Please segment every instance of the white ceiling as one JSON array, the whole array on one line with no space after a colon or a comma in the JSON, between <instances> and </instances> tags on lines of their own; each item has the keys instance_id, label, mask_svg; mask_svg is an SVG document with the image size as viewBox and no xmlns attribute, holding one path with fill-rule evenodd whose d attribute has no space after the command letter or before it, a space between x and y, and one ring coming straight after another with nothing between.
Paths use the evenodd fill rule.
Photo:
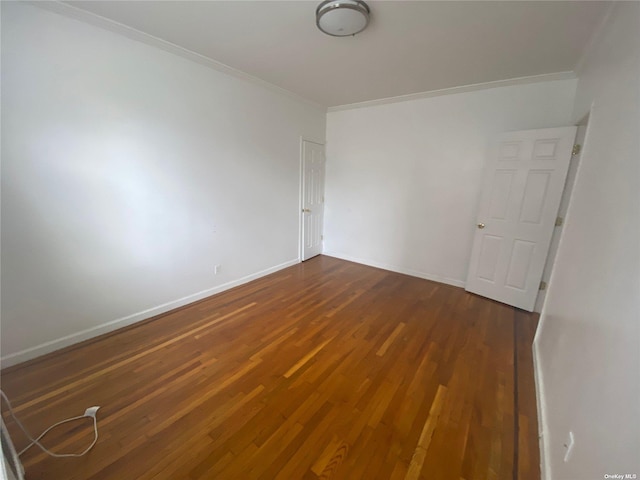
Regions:
<instances>
[{"instance_id":1,"label":"white ceiling","mask_svg":"<svg viewBox=\"0 0 640 480\"><path fill-rule=\"evenodd\" d=\"M473 84L574 70L589 39L607 10L609 2L573 1L466 2L394 1L370 1L371 23L365 31L354 37L334 38L321 33L315 26L315 8L319 2L309 1L72 1L67 3L115 21L210 58L302 96L324 106L334 106Z\"/></svg>"}]
</instances>

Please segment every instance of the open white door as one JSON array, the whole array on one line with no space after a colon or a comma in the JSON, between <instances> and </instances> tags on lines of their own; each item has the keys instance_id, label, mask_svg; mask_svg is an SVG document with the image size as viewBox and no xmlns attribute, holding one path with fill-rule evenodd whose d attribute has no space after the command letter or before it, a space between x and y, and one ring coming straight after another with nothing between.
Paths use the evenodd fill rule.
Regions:
<instances>
[{"instance_id":1,"label":"open white door","mask_svg":"<svg viewBox=\"0 0 640 480\"><path fill-rule=\"evenodd\" d=\"M465 290L529 311L533 310L557 215L576 133L576 127L557 128L511 132L502 135L492 143L486 164L476 229Z\"/></svg>"},{"instance_id":2,"label":"open white door","mask_svg":"<svg viewBox=\"0 0 640 480\"><path fill-rule=\"evenodd\" d=\"M303 261L322 253L324 202L325 158L323 145L303 140L302 179L302 256Z\"/></svg>"}]
</instances>

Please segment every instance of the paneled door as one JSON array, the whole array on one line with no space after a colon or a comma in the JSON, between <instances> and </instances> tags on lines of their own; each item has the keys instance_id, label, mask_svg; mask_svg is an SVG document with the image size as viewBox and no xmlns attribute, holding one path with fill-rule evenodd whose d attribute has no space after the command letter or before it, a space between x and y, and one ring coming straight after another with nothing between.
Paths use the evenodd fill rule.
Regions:
<instances>
[{"instance_id":1,"label":"paneled door","mask_svg":"<svg viewBox=\"0 0 640 480\"><path fill-rule=\"evenodd\" d=\"M474 239L465 290L529 311L533 310L557 215L576 134L576 126L522 131L503 134L492 143L486 165Z\"/></svg>"},{"instance_id":2,"label":"paneled door","mask_svg":"<svg viewBox=\"0 0 640 480\"><path fill-rule=\"evenodd\" d=\"M303 261L322 253L323 230L324 202L325 160L324 146L310 141L303 141L302 178L302 255Z\"/></svg>"}]
</instances>

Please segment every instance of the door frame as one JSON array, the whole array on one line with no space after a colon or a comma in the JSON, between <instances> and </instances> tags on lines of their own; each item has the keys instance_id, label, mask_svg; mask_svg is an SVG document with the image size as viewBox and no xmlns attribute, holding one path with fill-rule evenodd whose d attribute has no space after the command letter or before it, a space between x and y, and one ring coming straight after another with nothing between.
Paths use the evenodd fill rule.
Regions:
<instances>
[{"instance_id":1,"label":"door frame","mask_svg":"<svg viewBox=\"0 0 640 480\"><path fill-rule=\"evenodd\" d=\"M548 291L550 287L553 268L562 237L572 198L573 191L580 167L583 155L588 141L590 112L587 112L575 125L577 129L576 139L574 141L574 145L578 143L581 145L580 151L571 158L558 212L558 217L562 217L562 225L556 225L553 232L550 245L541 280L547 284L545 290L539 290L534 307L534 312L541 313L544 307ZM582 138L580 140L580 129L584 127Z\"/></svg>"},{"instance_id":2,"label":"door frame","mask_svg":"<svg viewBox=\"0 0 640 480\"><path fill-rule=\"evenodd\" d=\"M298 263L302 263L303 252L304 244L303 246L304 238L303 229L304 227L303 212L302 213L304 197L303 199L304 183L304 142L308 142L323 146L325 150L325 170L326 168L326 141L321 141L317 139L305 136L300 136L299 145L299 188L298 211Z\"/></svg>"}]
</instances>

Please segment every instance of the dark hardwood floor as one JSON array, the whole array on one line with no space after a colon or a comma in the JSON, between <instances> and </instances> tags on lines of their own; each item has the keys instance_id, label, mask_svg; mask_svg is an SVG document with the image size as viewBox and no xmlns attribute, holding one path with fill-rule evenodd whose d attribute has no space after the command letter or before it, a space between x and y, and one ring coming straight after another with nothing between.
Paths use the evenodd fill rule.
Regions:
<instances>
[{"instance_id":1,"label":"dark hardwood floor","mask_svg":"<svg viewBox=\"0 0 640 480\"><path fill-rule=\"evenodd\" d=\"M28 480L85 479L337 479L520 480L539 479L537 427L531 348L537 316L467 293L462 289L322 256L145 322L2 371L2 386L27 428L35 434L61 419L82 414L88 406L98 405L99 442L82 458L50 458L34 447L22 456ZM55 451L81 451L91 442L93 433L89 419L53 430L42 442ZM27 443L3 407L3 414L18 449Z\"/></svg>"}]
</instances>

